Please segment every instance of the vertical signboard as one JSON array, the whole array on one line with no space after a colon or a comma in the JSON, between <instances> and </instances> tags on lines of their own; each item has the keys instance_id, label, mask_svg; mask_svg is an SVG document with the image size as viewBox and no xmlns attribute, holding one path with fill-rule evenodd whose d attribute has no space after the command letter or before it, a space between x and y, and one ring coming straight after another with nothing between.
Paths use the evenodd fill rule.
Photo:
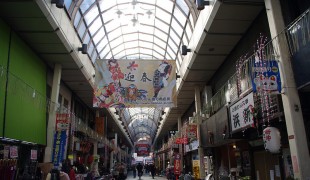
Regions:
<instances>
[{"instance_id":1,"label":"vertical signboard","mask_svg":"<svg viewBox=\"0 0 310 180\"><path fill-rule=\"evenodd\" d=\"M70 114L56 114L56 127L54 137L53 149L52 160L53 163L56 168L58 167L64 158L64 155L67 142L67 134L69 129L69 125L70 121L69 122Z\"/></svg>"}]
</instances>

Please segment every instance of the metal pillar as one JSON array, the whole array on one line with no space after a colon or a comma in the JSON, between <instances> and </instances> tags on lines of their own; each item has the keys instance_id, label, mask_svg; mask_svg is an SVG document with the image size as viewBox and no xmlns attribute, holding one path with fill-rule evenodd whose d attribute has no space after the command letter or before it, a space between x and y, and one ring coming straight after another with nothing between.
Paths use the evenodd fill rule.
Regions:
<instances>
[{"instance_id":1,"label":"metal pillar","mask_svg":"<svg viewBox=\"0 0 310 180\"><path fill-rule=\"evenodd\" d=\"M48 121L47 130L47 142L45 150L44 158L44 162L52 162L52 156L53 144L54 136L56 121L56 114L59 92L60 86L61 72L61 68L62 68L60 64L55 64L54 71L52 88L51 97L51 101L50 105Z\"/></svg>"},{"instance_id":2,"label":"metal pillar","mask_svg":"<svg viewBox=\"0 0 310 180\"><path fill-rule=\"evenodd\" d=\"M265 4L271 35L272 38L276 38L273 41L273 45L275 49L279 56L281 76L282 79L284 92L283 91L282 98L284 111L289 142L293 168L294 172L294 178L299 179L310 179L310 168L309 164L310 160L309 153L306 143L307 142L305 130L303 117L302 115L299 97L295 82L294 77L293 71L291 66L289 50L285 34L278 36L285 28L281 9L280 0L265 0Z\"/></svg>"},{"instance_id":3,"label":"metal pillar","mask_svg":"<svg viewBox=\"0 0 310 180\"><path fill-rule=\"evenodd\" d=\"M199 169L200 175L200 179L204 179L206 175L205 176L204 160L204 156L203 147L201 145L200 129L201 121L200 112L201 114L201 103L200 92L200 88L196 86L195 89L195 105L197 117L197 133L199 146L198 149L198 153L200 165L200 171Z\"/></svg>"}]
</instances>

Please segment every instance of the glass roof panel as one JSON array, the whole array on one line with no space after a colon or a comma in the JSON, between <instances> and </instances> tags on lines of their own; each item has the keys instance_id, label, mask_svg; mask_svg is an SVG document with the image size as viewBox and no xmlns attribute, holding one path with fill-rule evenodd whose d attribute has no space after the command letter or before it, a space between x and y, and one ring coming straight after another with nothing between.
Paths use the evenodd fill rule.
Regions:
<instances>
[{"instance_id":1,"label":"glass roof panel","mask_svg":"<svg viewBox=\"0 0 310 180\"><path fill-rule=\"evenodd\" d=\"M179 69L182 59L179 49L181 44L188 44L190 38L195 24L197 10L193 5L194 3L188 0L94 0L81 0L81 3L75 3L78 9L77 13L68 13L69 16L76 14L75 17L71 17L72 21L81 40L89 45L88 52L90 58L94 61L99 53L100 58L108 59L112 58L133 59L141 58L148 59L171 59L178 60L177 65ZM161 115L161 109L147 108L130 108L122 110L122 119L129 128L130 137L134 140L156 137L155 131L158 127L158 122ZM144 122L138 123L139 118L135 114L147 115L139 119Z\"/></svg>"},{"instance_id":2,"label":"glass roof panel","mask_svg":"<svg viewBox=\"0 0 310 180\"><path fill-rule=\"evenodd\" d=\"M89 24L92 23L95 18L99 16L99 13L98 8L95 4L95 6L92 6L90 10L86 13L85 12L85 16L84 18L87 25L91 25Z\"/></svg>"},{"instance_id":3,"label":"glass roof panel","mask_svg":"<svg viewBox=\"0 0 310 180\"><path fill-rule=\"evenodd\" d=\"M92 36L93 34L94 36L95 32L96 32L102 27L102 23L100 18L97 18L91 25L90 27L89 25L89 30Z\"/></svg>"},{"instance_id":4,"label":"glass roof panel","mask_svg":"<svg viewBox=\"0 0 310 180\"><path fill-rule=\"evenodd\" d=\"M171 23L170 22L171 16L171 14L167 13L167 12L160 8L156 8L156 17L158 18L167 24ZM155 27L161 27L159 26L155 25L157 26Z\"/></svg>"},{"instance_id":5,"label":"glass roof panel","mask_svg":"<svg viewBox=\"0 0 310 180\"><path fill-rule=\"evenodd\" d=\"M94 43L97 44L105 35L104 29L101 27L97 32L93 38Z\"/></svg>"},{"instance_id":6,"label":"glass roof panel","mask_svg":"<svg viewBox=\"0 0 310 180\"><path fill-rule=\"evenodd\" d=\"M81 3L80 8L82 12L82 14L86 13L84 12L87 11L90 6L96 1L94 0L85 0Z\"/></svg>"}]
</instances>

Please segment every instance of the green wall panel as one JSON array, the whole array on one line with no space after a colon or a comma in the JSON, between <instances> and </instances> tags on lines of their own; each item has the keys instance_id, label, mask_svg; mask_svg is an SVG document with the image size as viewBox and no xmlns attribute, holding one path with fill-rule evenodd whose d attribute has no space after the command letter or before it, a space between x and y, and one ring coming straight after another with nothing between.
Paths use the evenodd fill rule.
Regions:
<instances>
[{"instance_id":1,"label":"green wall panel","mask_svg":"<svg viewBox=\"0 0 310 180\"><path fill-rule=\"evenodd\" d=\"M11 42L9 69L10 73L9 78L6 111L5 132L4 130L5 137L32 142L45 145L46 143L46 70L46 66L40 58L13 32Z\"/></svg>"},{"instance_id":2,"label":"green wall panel","mask_svg":"<svg viewBox=\"0 0 310 180\"><path fill-rule=\"evenodd\" d=\"M8 26L0 19L0 137L4 136L3 135L3 131L4 115L4 109L5 93L6 78L7 79L5 68L7 65L8 56L9 42L9 36L10 30Z\"/></svg>"}]
</instances>

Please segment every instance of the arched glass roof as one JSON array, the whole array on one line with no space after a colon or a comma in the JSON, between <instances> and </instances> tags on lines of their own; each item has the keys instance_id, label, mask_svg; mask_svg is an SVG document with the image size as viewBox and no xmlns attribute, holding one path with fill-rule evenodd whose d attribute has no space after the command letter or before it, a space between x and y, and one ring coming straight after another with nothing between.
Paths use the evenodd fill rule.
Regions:
<instances>
[{"instance_id":1,"label":"arched glass roof","mask_svg":"<svg viewBox=\"0 0 310 180\"><path fill-rule=\"evenodd\" d=\"M68 14L71 18L71 20L82 43L88 45L87 53L93 63L98 59L169 59L176 60L178 70L183 59L180 51L182 45L188 45L190 39L196 22L198 12L195 7L195 1L191 0L73 0L65 0L65 6ZM143 137L153 138L156 134L158 126L158 122L162 111L161 109L143 108L131 108L122 110L122 119L127 126L131 137L135 141Z\"/></svg>"}]
</instances>

